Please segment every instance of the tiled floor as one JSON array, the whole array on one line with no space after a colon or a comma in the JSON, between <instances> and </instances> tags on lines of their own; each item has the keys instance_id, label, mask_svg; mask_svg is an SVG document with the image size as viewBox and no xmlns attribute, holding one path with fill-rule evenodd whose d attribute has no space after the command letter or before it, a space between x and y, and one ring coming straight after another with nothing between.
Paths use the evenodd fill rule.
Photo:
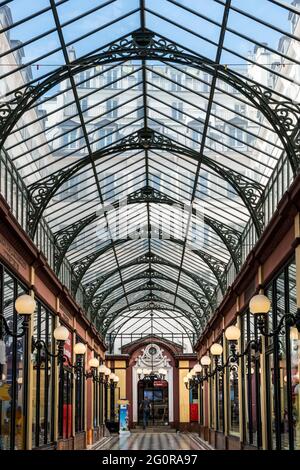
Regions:
<instances>
[{"instance_id":1,"label":"tiled floor","mask_svg":"<svg viewBox=\"0 0 300 470\"><path fill-rule=\"evenodd\" d=\"M111 436L101 441L93 447L93 450L206 450L201 444L201 442L197 435L192 433L141 433L133 433L129 436Z\"/></svg>"}]
</instances>

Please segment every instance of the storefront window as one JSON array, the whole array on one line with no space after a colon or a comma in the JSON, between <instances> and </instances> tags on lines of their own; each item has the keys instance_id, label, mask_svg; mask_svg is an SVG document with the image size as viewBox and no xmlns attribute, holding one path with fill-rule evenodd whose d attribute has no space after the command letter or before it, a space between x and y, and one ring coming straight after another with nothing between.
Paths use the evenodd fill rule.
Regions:
<instances>
[{"instance_id":1,"label":"storefront window","mask_svg":"<svg viewBox=\"0 0 300 470\"><path fill-rule=\"evenodd\" d=\"M228 380L229 400L228 418L229 426L229 433L236 436L239 435L239 401L238 378L238 364L232 364L228 370L227 376ZM230 351L227 351L227 354L230 354ZM228 341L227 346L228 348Z\"/></svg>"},{"instance_id":2,"label":"storefront window","mask_svg":"<svg viewBox=\"0 0 300 470\"><path fill-rule=\"evenodd\" d=\"M93 409L93 427L95 428L99 426L99 384L96 379L96 381L93 381L93 402L94 400ZM98 359L99 359L98 355L95 353L94 352L94 357ZM98 370L96 370L96 378L98 378Z\"/></svg>"},{"instance_id":3,"label":"storefront window","mask_svg":"<svg viewBox=\"0 0 300 470\"><path fill-rule=\"evenodd\" d=\"M24 378L27 370L26 351L26 341L25 337L19 338L14 338L8 336L3 329L0 333L0 344L1 348L0 363L0 450L20 450L25 448L26 405L25 407L27 396L27 382ZM14 308L14 302L18 296L26 292L17 280L9 272L1 263L0 266L0 310L3 314L12 332L15 333L20 330L22 318L18 317Z\"/></svg>"},{"instance_id":4,"label":"storefront window","mask_svg":"<svg viewBox=\"0 0 300 470\"><path fill-rule=\"evenodd\" d=\"M261 426L260 403L260 355L259 351L255 352L250 348L248 353L244 357L242 365L242 375L244 379L243 384L243 405L245 425L245 442L256 447L261 447ZM248 310L241 318L242 324L242 335L243 351L249 342L258 339L256 324L255 326L256 321L252 315L251 316Z\"/></svg>"},{"instance_id":5,"label":"storefront window","mask_svg":"<svg viewBox=\"0 0 300 470\"><path fill-rule=\"evenodd\" d=\"M60 370L59 379L59 428L58 426L59 433L59 437L66 439L72 436L72 401L73 379L73 372L67 361L63 365ZM69 331L69 337L64 345L64 354L68 359L71 364L72 360L72 350L73 336L71 331Z\"/></svg>"},{"instance_id":6,"label":"storefront window","mask_svg":"<svg viewBox=\"0 0 300 470\"><path fill-rule=\"evenodd\" d=\"M298 346L299 336L297 330L286 325L285 324L279 335L267 339L266 353L267 361L267 384L269 449L299 449L299 361ZM266 293L270 299L272 305L268 321L268 327L271 331L277 326L282 316L288 313L295 314L297 309L296 302L296 267L294 261L287 265L281 273L268 287Z\"/></svg>"},{"instance_id":7,"label":"storefront window","mask_svg":"<svg viewBox=\"0 0 300 470\"><path fill-rule=\"evenodd\" d=\"M291 388L292 406L292 410L294 434L294 448L299 451L300 447L300 384L299 380L300 368L300 334L296 328L290 328L290 338L291 360Z\"/></svg>"},{"instance_id":8,"label":"storefront window","mask_svg":"<svg viewBox=\"0 0 300 470\"><path fill-rule=\"evenodd\" d=\"M54 436L54 390L55 370L56 366L55 359L47 356L44 349L37 348L34 352L33 357L33 394L32 411L33 415L32 426L32 447L38 447L53 442ZM55 345L53 340L54 320L54 316L37 301L37 310L34 319L34 341L44 341L49 351L53 353Z\"/></svg>"},{"instance_id":9,"label":"storefront window","mask_svg":"<svg viewBox=\"0 0 300 470\"><path fill-rule=\"evenodd\" d=\"M229 426L230 434L235 435L239 435L239 405L238 382L238 369L233 366L229 372Z\"/></svg>"},{"instance_id":10,"label":"storefront window","mask_svg":"<svg viewBox=\"0 0 300 470\"><path fill-rule=\"evenodd\" d=\"M221 432L224 432L224 376L223 372L218 371L215 376L216 392L216 429ZM223 366L223 355L221 355L219 359L219 364ZM223 345L222 338L219 342L219 344Z\"/></svg>"},{"instance_id":11,"label":"storefront window","mask_svg":"<svg viewBox=\"0 0 300 470\"><path fill-rule=\"evenodd\" d=\"M75 402L76 400L75 407L75 432L80 432L84 431L85 411L85 376L81 373L76 374L75 387ZM83 356L82 368L83 366L83 371L85 371L85 359ZM80 337L76 337L76 342L84 342ZM77 365L80 365L78 361L80 360L76 356Z\"/></svg>"},{"instance_id":12,"label":"storefront window","mask_svg":"<svg viewBox=\"0 0 300 470\"><path fill-rule=\"evenodd\" d=\"M204 386L201 382L200 384L199 387L199 405L200 409L199 412L200 424L203 425L204 425Z\"/></svg>"},{"instance_id":13,"label":"storefront window","mask_svg":"<svg viewBox=\"0 0 300 470\"><path fill-rule=\"evenodd\" d=\"M192 388L190 392L190 421L193 422L198 422L199 420L198 401L198 390L199 386Z\"/></svg>"},{"instance_id":14,"label":"storefront window","mask_svg":"<svg viewBox=\"0 0 300 470\"><path fill-rule=\"evenodd\" d=\"M299 381L300 373L300 334L296 328L292 327L289 332L288 343L288 348L290 352L290 385L292 425L293 429L293 448L296 450L300 450L300 379ZM288 269L289 287L289 308L291 313L295 315L297 311L296 294L296 267L295 263L291 263Z\"/></svg>"}]
</instances>

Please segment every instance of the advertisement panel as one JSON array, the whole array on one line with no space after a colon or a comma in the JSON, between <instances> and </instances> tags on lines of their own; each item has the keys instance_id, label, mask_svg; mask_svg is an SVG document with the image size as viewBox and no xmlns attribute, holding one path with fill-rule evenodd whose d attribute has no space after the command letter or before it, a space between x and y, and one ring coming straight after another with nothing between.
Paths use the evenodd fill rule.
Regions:
<instances>
[{"instance_id":1,"label":"advertisement panel","mask_svg":"<svg viewBox=\"0 0 300 470\"><path fill-rule=\"evenodd\" d=\"M119 428L120 434L128 434L130 433L129 428L129 420L128 405L126 404L120 404L119 407Z\"/></svg>"}]
</instances>

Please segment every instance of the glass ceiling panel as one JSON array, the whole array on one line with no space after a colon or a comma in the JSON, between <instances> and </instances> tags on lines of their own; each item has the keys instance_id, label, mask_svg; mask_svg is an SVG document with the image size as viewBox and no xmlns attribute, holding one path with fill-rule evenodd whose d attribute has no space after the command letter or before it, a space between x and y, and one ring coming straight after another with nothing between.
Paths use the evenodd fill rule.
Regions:
<instances>
[{"instance_id":1,"label":"glass ceiling panel","mask_svg":"<svg viewBox=\"0 0 300 470\"><path fill-rule=\"evenodd\" d=\"M118 55L102 63L91 63L91 67L80 70L78 65L90 55L98 54L143 25L177 45L179 51L200 58L202 64L209 63L211 68L252 84L257 83L266 90L273 90L275 98L283 102L289 97L295 104L300 102L298 69L300 62L298 55L300 14L298 3L273 0L255 0L251 2L212 0L203 2L168 0L93 0L86 2L75 0L57 0L52 7L48 0L25 2L14 0L0 7L1 36L0 73L1 100L3 104L28 85L37 85L64 66L66 73L34 101L30 102L12 125L4 146L30 192L34 182L40 195L55 185L43 205L43 196L31 201L39 204L48 229L58 236L75 231L65 254L70 264L85 262L87 256L95 253L94 259L83 272L83 286L105 274L110 275L97 289L95 295L115 287L104 302L119 299L111 310L115 312L147 294L159 295L159 303L171 312L174 305L191 311L184 300L197 303L194 293L210 299L211 289L219 283L214 268L216 264L223 269L232 262L230 250L216 229L219 223L224 230L233 230L238 241L246 226L255 233L253 207L241 189L245 184L262 193L280 160L287 157L279 134L252 101L217 75L208 73L208 68L196 68L186 59L184 64L169 60L166 54L151 59ZM155 137L149 146L142 141L140 131L148 127L155 131ZM148 281L165 288L168 292L150 288L130 293L134 289L144 288ZM59 180L61 173L73 168L74 172L67 178ZM164 313L157 311L156 329ZM76 229L87 216L91 221ZM139 256L144 256L144 263L136 264ZM231 175L240 182L234 187ZM172 200L182 204L175 207Z\"/></svg>"}]
</instances>

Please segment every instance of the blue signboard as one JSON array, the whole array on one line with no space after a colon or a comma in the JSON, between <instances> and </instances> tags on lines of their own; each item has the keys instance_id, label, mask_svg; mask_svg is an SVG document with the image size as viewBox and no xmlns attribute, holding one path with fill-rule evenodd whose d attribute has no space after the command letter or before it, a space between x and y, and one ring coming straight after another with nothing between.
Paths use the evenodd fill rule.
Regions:
<instances>
[{"instance_id":1,"label":"blue signboard","mask_svg":"<svg viewBox=\"0 0 300 470\"><path fill-rule=\"evenodd\" d=\"M129 420L128 405L126 404L120 404L119 417L119 424L120 434L128 433L129 431Z\"/></svg>"}]
</instances>

